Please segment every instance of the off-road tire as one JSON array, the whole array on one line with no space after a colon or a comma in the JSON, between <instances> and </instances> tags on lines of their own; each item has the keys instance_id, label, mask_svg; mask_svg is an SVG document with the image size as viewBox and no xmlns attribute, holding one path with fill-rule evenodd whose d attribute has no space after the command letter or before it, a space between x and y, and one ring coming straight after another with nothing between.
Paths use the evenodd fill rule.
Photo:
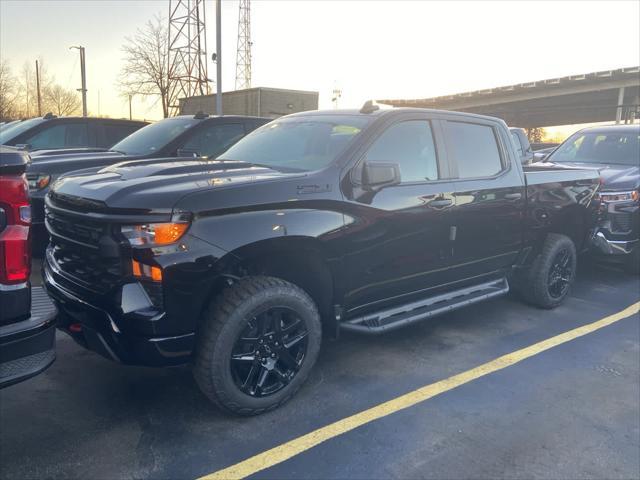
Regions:
<instances>
[{"instance_id":1,"label":"off-road tire","mask_svg":"<svg viewBox=\"0 0 640 480\"><path fill-rule=\"evenodd\" d=\"M203 393L216 405L224 411L243 416L257 415L275 409L289 400L298 390L306 380L318 356L322 335L320 318L317 307L309 295L297 286L278 278L263 276L244 277L226 289L211 302L205 311L197 335L197 346L192 370L196 381ZM293 310L305 323L308 333L306 354L303 362L296 374L288 385L269 396L257 398L247 395L237 386L232 377L230 359L234 343L255 313L273 306L284 306Z\"/></svg>"},{"instance_id":2,"label":"off-road tire","mask_svg":"<svg viewBox=\"0 0 640 480\"><path fill-rule=\"evenodd\" d=\"M551 309L556 307L561 304L569 293L575 277L577 262L577 258L575 246L572 240L565 235L557 234L549 234L545 240L541 253L537 257L529 268L520 274L516 285L519 294L526 302L543 309ZM569 281L568 289L559 297L553 297L549 291L549 277L555 257L565 249L569 252L572 269Z\"/></svg>"}]
</instances>

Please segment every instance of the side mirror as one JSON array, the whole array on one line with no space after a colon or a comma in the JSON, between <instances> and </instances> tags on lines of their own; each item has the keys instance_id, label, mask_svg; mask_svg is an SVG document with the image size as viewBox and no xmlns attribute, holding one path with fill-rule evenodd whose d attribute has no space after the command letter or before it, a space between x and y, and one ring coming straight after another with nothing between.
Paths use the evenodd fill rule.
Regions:
<instances>
[{"instance_id":1,"label":"side mirror","mask_svg":"<svg viewBox=\"0 0 640 480\"><path fill-rule=\"evenodd\" d=\"M533 159L533 163L544 162L548 156L548 154L542 153L534 153Z\"/></svg>"},{"instance_id":2,"label":"side mirror","mask_svg":"<svg viewBox=\"0 0 640 480\"><path fill-rule=\"evenodd\" d=\"M197 151L193 149L192 149L181 148L177 149L177 156L180 157L199 157L200 153Z\"/></svg>"},{"instance_id":3,"label":"side mirror","mask_svg":"<svg viewBox=\"0 0 640 480\"><path fill-rule=\"evenodd\" d=\"M385 186L399 184L401 180L400 172L398 164L392 163L377 163L364 162L362 169L362 181L364 186L372 188L379 188Z\"/></svg>"}]
</instances>

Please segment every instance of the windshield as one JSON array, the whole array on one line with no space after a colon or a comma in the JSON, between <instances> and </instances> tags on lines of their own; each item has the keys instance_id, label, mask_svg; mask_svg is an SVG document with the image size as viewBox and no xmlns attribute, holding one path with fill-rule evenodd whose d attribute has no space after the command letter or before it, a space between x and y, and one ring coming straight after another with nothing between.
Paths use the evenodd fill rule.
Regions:
<instances>
[{"instance_id":1,"label":"windshield","mask_svg":"<svg viewBox=\"0 0 640 480\"><path fill-rule=\"evenodd\" d=\"M12 126L16 125L19 121L20 120L15 120L6 123L2 125L0 125L0 131L6 130Z\"/></svg>"},{"instance_id":2,"label":"windshield","mask_svg":"<svg viewBox=\"0 0 640 480\"><path fill-rule=\"evenodd\" d=\"M218 158L225 160L243 161L285 171L309 171L321 169L335 160L348 146L370 120L368 117L344 115L308 115L275 120L246 136Z\"/></svg>"},{"instance_id":3,"label":"windshield","mask_svg":"<svg viewBox=\"0 0 640 480\"><path fill-rule=\"evenodd\" d=\"M554 152L550 155L547 161L560 163L569 162L607 164L639 165L640 160L640 135L636 132L624 132L598 133L578 132L568 139Z\"/></svg>"},{"instance_id":4,"label":"windshield","mask_svg":"<svg viewBox=\"0 0 640 480\"><path fill-rule=\"evenodd\" d=\"M154 153L164 147L198 122L193 117L185 118L176 117L166 119L139 129L113 146L111 150L130 155L145 155Z\"/></svg>"},{"instance_id":5,"label":"windshield","mask_svg":"<svg viewBox=\"0 0 640 480\"><path fill-rule=\"evenodd\" d=\"M5 144L15 138L19 135L31 128L45 121L43 118L40 117L18 122L1 130L0 131L0 144Z\"/></svg>"}]
</instances>

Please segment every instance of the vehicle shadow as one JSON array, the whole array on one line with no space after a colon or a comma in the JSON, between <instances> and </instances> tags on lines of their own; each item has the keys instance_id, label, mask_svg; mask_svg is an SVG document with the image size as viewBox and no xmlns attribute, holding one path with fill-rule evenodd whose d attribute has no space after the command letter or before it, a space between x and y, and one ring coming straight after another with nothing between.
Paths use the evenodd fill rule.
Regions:
<instances>
[{"instance_id":1,"label":"vehicle shadow","mask_svg":"<svg viewBox=\"0 0 640 480\"><path fill-rule=\"evenodd\" d=\"M209 465L225 465L370 406L424 385L447 377L533 343L618 311L637 301L640 294L640 279L609 266L582 261L570 299L556 310L541 310L521 303L514 294L439 316L382 336L343 335L337 340L326 339L317 364L308 382L288 404L275 411L258 417L242 418L226 415L210 403L197 387L188 367L156 369L118 365L82 349L63 333L58 333L58 360L48 371L38 377L0 392L0 462L7 477L32 477L45 470L49 476L82 477L99 470L104 477L183 476L199 470L198 463L206 458ZM47 444L47 455L35 460L28 452L36 451ZM251 440L249 450L244 449L247 439Z\"/></svg>"}]
</instances>

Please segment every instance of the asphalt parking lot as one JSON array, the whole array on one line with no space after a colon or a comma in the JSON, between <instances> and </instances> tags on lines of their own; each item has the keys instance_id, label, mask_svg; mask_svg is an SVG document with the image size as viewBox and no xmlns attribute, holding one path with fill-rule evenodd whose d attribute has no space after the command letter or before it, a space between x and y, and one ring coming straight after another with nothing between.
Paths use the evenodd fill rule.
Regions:
<instances>
[{"instance_id":1,"label":"asphalt parking lot","mask_svg":"<svg viewBox=\"0 0 640 480\"><path fill-rule=\"evenodd\" d=\"M0 471L2 478L195 478L221 470L328 424L404 394L615 313L640 300L640 279L607 267L582 265L571 298L555 311L540 311L507 297L454 312L381 337L344 336L336 341L326 341L311 379L291 402L275 412L252 418L227 417L214 408L198 390L187 368L153 369L120 366L82 349L61 333L58 337L58 360L45 374L0 392ZM636 478L640 477L640 317L635 314L614 323L353 430L252 475L256 478Z\"/></svg>"}]
</instances>

